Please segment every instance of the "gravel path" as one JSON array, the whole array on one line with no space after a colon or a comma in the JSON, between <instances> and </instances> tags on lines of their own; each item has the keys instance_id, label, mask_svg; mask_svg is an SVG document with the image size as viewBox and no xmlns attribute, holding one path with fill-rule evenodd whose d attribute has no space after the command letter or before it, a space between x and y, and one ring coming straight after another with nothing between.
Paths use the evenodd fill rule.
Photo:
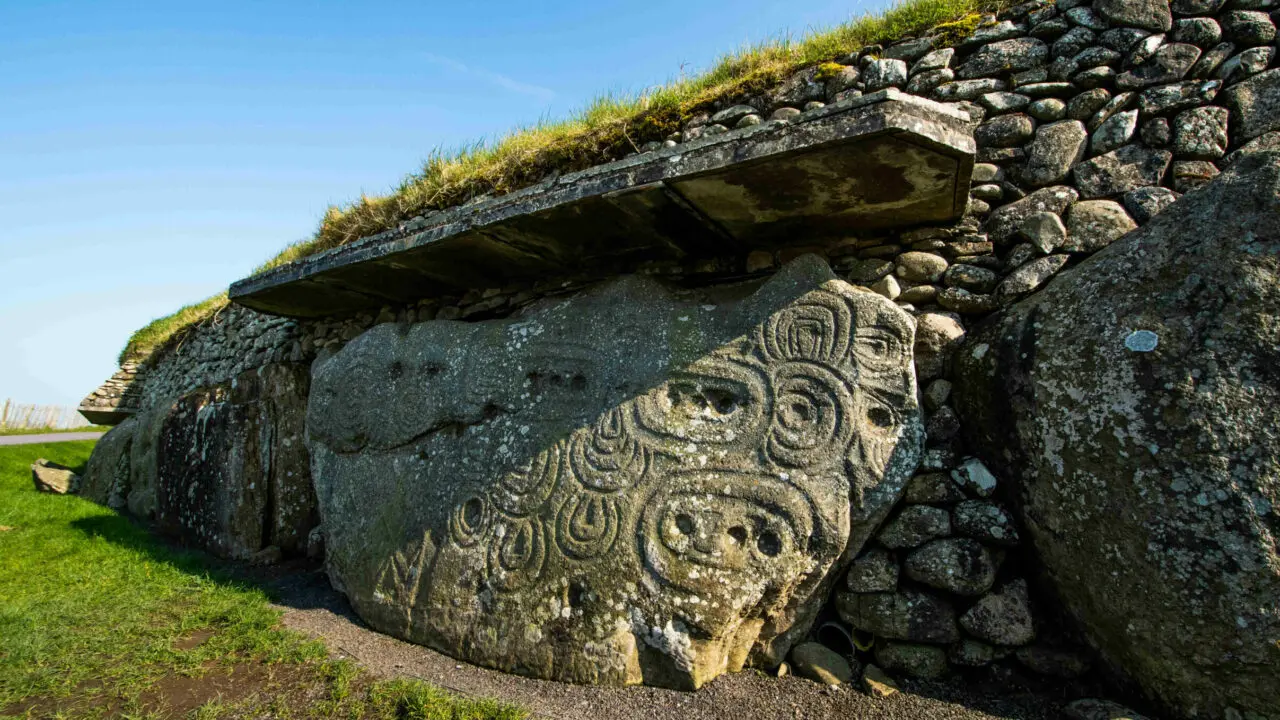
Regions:
<instances>
[{"instance_id":1,"label":"gravel path","mask_svg":"<svg viewBox=\"0 0 1280 720\"><path fill-rule=\"evenodd\" d=\"M0 436L0 446L50 443L89 440L95 440L100 438L106 433L102 432L69 432L65 433L34 434L30 435L10 435Z\"/></svg>"},{"instance_id":2,"label":"gravel path","mask_svg":"<svg viewBox=\"0 0 1280 720\"><path fill-rule=\"evenodd\" d=\"M1060 707L1070 698L1054 698L1008 689L998 694L951 684L909 684L906 691L885 699L874 698L850 687L830 689L796 677L775 678L753 671L723 676L694 694L646 687L612 688L578 686L513 676L462 663L427 648L407 643L366 628L350 609L344 598L330 588L323 574L318 572L283 579L275 588L286 626L323 639L336 654L351 657L379 677L414 677L465 695L494 697L531 708L538 717L559 720L661 720L667 718L721 720L780 720L792 718L837 718L844 720L979 720L994 718L1021 720L1057 720Z\"/></svg>"}]
</instances>

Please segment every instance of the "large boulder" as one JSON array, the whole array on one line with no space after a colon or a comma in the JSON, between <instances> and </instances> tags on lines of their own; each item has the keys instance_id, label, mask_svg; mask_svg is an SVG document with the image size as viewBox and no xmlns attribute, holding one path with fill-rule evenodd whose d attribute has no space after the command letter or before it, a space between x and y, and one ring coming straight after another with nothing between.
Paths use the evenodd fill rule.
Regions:
<instances>
[{"instance_id":1,"label":"large boulder","mask_svg":"<svg viewBox=\"0 0 1280 720\"><path fill-rule=\"evenodd\" d=\"M317 524L317 514L305 440L305 404L309 388L309 369L304 364L272 364L240 374L234 381L196 390L182 397L168 409L159 425L155 489L156 499L155 521L160 528L226 557L247 559L272 546L287 554L305 554L309 532Z\"/></svg>"},{"instance_id":2,"label":"large boulder","mask_svg":"<svg viewBox=\"0 0 1280 720\"><path fill-rule=\"evenodd\" d=\"M305 409L311 376L307 365L288 363L268 365L244 372L232 380L195 390L174 400L153 402L137 415L116 426L99 441L87 465L80 494L92 500L155 521L160 529L222 556L247 559L272 546L287 554L305 554L310 532L319 521L305 440Z\"/></svg>"},{"instance_id":3,"label":"large boulder","mask_svg":"<svg viewBox=\"0 0 1280 720\"><path fill-rule=\"evenodd\" d=\"M693 688L747 663L778 664L809 628L836 579L896 502L919 459L922 436L912 363L914 323L908 314L876 294L835 279L823 260L805 255L767 282L680 293L650 279L627 276L566 299L545 300L514 318L475 323L444 321L375 327L315 366L307 422L331 579L374 628L504 671L564 681L617 685L637 683Z\"/></svg>"},{"instance_id":4,"label":"large boulder","mask_svg":"<svg viewBox=\"0 0 1280 720\"><path fill-rule=\"evenodd\" d=\"M1263 717L1280 717L1280 307L1280 152L1247 154L1207 187L1188 195L1137 230L1055 279L1045 290L972 332L957 357L956 403L976 451L1004 478L1058 595L1106 659L1177 716L1222 718L1229 708Z\"/></svg>"}]
</instances>

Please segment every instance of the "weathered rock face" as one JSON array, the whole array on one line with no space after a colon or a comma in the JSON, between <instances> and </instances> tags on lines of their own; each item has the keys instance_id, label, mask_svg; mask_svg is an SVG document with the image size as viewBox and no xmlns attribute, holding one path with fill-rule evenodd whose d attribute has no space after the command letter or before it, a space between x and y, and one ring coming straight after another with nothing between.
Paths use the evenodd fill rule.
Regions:
<instances>
[{"instance_id":1,"label":"weathered rock face","mask_svg":"<svg viewBox=\"0 0 1280 720\"><path fill-rule=\"evenodd\" d=\"M318 520L304 435L305 405L309 387L309 367L283 362L244 372L231 381L191 392L174 402L158 404L114 427L98 444L87 466L81 494L95 501L145 517L153 517L161 528L226 557L247 558L272 545L289 555L305 553L309 533Z\"/></svg>"},{"instance_id":2,"label":"weathered rock face","mask_svg":"<svg viewBox=\"0 0 1280 720\"><path fill-rule=\"evenodd\" d=\"M131 484L131 458L134 437L138 423L136 417L129 417L104 435L95 446L84 472L80 494L89 499L116 509L125 507Z\"/></svg>"},{"instance_id":3,"label":"weathered rock face","mask_svg":"<svg viewBox=\"0 0 1280 720\"><path fill-rule=\"evenodd\" d=\"M1210 185L1173 205L1142 229L1118 241L975 333L958 355L957 407L975 447L1017 487L1020 512L1059 595L1107 659L1180 716L1222 718L1228 707L1266 717L1280 717L1280 434L1280 180L1280 152L1246 154Z\"/></svg>"},{"instance_id":4,"label":"weathered rock face","mask_svg":"<svg viewBox=\"0 0 1280 720\"><path fill-rule=\"evenodd\" d=\"M304 439L305 403L309 386L309 369L304 365L276 364L242 374L235 381L188 394L171 407L160 425L156 490L156 522L164 530L195 540L218 555L245 559L272 545L287 553L304 553L310 529L316 524L315 501L308 470L308 458Z\"/></svg>"},{"instance_id":5,"label":"weathered rock face","mask_svg":"<svg viewBox=\"0 0 1280 720\"><path fill-rule=\"evenodd\" d=\"M516 318L478 323L440 321L375 327L314 368L307 426L332 578L372 626L479 664L538 677L585 683L696 687L753 659L776 664L805 633L841 570L895 503L919 458L922 435L911 360L914 322L890 301L835 279L823 261L805 255L765 283L678 294L651 280L628 276L566 300L543 302Z\"/></svg>"}]
</instances>

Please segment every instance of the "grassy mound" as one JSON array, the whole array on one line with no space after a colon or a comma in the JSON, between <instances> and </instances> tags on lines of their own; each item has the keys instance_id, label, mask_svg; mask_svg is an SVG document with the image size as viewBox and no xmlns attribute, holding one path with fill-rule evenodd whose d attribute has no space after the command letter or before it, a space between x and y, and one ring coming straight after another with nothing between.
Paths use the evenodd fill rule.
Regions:
<instances>
[{"instance_id":1,"label":"grassy mound","mask_svg":"<svg viewBox=\"0 0 1280 720\"><path fill-rule=\"evenodd\" d=\"M981 13L997 11L1001 0L907 0L878 15L867 15L824 30L812 31L798 41L785 36L724 56L704 74L672 82L646 94L600 97L569 119L544 122L518 129L493 142L481 142L454 152L433 151L419 172L408 176L389 194L363 197L343 207L329 207L312 239L294 244L256 270L265 271L394 227L425 212L447 208L482 195L500 195L531 185L553 171L571 172L621 158L649 140L659 140L682 127L691 116L727 99L744 98L778 85L792 72L835 60L867 46L932 33L954 42L975 29ZM192 324L210 316L227 303L225 293L155 321L133 335L120 359L141 359Z\"/></svg>"}]
</instances>

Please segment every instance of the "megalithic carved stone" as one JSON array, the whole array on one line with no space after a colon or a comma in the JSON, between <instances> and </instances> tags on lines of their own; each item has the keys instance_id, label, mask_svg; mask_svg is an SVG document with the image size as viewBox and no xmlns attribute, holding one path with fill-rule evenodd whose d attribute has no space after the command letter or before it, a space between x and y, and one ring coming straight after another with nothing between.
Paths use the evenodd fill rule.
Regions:
<instances>
[{"instance_id":1,"label":"megalithic carved stone","mask_svg":"<svg viewBox=\"0 0 1280 720\"><path fill-rule=\"evenodd\" d=\"M308 418L313 468L326 533L330 576L373 627L480 664L541 678L613 685L641 683L692 689L748 663L775 664L810 627L836 576L894 504L919 460L922 435L912 358L914 320L888 300L835 279L823 261L806 255L766 282L696 292L672 290L648 279L627 276L568 299L546 301L516 318L478 323L443 321L375 327L314 367Z\"/></svg>"}]
</instances>

